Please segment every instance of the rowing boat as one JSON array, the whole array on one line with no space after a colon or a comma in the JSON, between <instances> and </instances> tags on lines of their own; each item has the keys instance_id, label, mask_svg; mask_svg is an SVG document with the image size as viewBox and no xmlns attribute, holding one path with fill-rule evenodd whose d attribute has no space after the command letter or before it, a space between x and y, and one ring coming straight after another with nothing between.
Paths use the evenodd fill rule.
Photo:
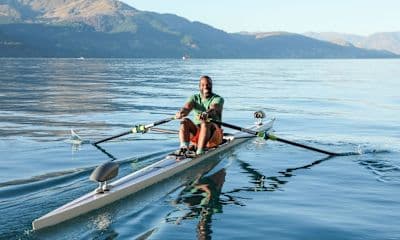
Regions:
<instances>
[{"instance_id":1,"label":"rowing boat","mask_svg":"<svg viewBox=\"0 0 400 240\"><path fill-rule=\"evenodd\" d=\"M232 134L225 134L223 143L216 148L210 149L204 154L192 157L188 156L178 156L174 154L169 154L164 158L144 168L119 179L109 184L106 191L99 191L97 189L50 212L32 222L33 229L36 230L52 226L89 212L121 199L175 175L217 154L227 150L256 136L245 132L237 132ZM254 126L248 128L258 132L269 132L272 128L275 119L262 123L260 119ZM116 175L114 171L111 175Z\"/></svg>"}]
</instances>

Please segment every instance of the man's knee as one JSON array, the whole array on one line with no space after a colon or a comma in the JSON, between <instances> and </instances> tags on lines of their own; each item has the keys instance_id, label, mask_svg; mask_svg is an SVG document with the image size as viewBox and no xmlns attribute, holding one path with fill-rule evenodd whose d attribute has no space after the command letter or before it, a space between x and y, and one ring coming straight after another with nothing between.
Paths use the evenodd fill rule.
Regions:
<instances>
[{"instance_id":1,"label":"man's knee","mask_svg":"<svg viewBox=\"0 0 400 240\"><path fill-rule=\"evenodd\" d=\"M210 123L204 122L203 121L200 125L200 133L203 134L207 141L208 141L211 136L213 131L212 132L212 127Z\"/></svg>"},{"instance_id":2,"label":"man's knee","mask_svg":"<svg viewBox=\"0 0 400 240\"><path fill-rule=\"evenodd\" d=\"M209 128L211 124L208 122L203 122L205 121L201 122L200 126L201 128L205 128L208 129Z\"/></svg>"},{"instance_id":3,"label":"man's knee","mask_svg":"<svg viewBox=\"0 0 400 240\"><path fill-rule=\"evenodd\" d=\"M200 124L200 128L207 132L207 134L212 134L210 133L214 132L215 129L213 124L209 122L203 122Z\"/></svg>"},{"instance_id":4,"label":"man's knee","mask_svg":"<svg viewBox=\"0 0 400 240\"><path fill-rule=\"evenodd\" d=\"M186 118L183 118L180 123L180 128L183 129L187 129L189 128L191 123L190 119Z\"/></svg>"}]
</instances>

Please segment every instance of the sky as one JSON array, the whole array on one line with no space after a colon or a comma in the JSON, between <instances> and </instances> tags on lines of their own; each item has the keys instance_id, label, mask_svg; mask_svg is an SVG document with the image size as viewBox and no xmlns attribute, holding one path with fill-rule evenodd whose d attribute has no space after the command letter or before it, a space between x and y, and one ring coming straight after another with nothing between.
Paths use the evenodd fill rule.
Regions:
<instances>
[{"instance_id":1,"label":"sky","mask_svg":"<svg viewBox=\"0 0 400 240\"><path fill-rule=\"evenodd\" d=\"M255 32L286 31L296 33L302 33L311 31L316 32L334 32L349 33L361 35L368 35L377 32L383 32L400 31L400 0L203 0L199 1L191 0L121 0L124 2L140 10L151 11L161 13L171 13L188 19L191 21L199 21L228 32L235 32L244 31Z\"/></svg>"}]
</instances>

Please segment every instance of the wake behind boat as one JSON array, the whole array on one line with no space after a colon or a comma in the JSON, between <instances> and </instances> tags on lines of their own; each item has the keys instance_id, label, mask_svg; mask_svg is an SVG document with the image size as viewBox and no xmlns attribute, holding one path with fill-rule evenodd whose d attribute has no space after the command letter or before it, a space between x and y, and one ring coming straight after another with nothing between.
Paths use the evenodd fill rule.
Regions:
<instances>
[{"instance_id":1,"label":"wake behind boat","mask_svg":"<svg viewBox=\"0 0 400 240\"><path fill-rule=\"evenodd\" d=\"M165 158L138 171L132 173L113 182L108 185L105 182L116 176L118 172L118 165L111 163L106 163L95 170L91 177L100 182L100 187L93 191L75 200L60 207L37 219L32 222L33 229L36 230L52 226L105 206L111 203L121 199L175 175L214 156L235 146L257 136L248 132L239 131L233 134L228 134L224 136L224 142L217 147L210 149L203 154L195 156L177 155L174 153L168 154ZM267 134L272 128L275 119L271 119L264 124L259 117L258 122L249 129L256 132L263 132Z\"/></svg>"}]
</instances>

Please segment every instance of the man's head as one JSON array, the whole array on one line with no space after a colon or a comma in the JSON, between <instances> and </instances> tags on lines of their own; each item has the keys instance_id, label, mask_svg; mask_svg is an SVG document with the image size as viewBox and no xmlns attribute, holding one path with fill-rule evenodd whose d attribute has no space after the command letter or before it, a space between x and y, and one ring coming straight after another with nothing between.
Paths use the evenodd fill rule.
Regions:
<instances>
[{"instance_id":1,"label":"man's head","mask_svg":"<svg viewBox=\"0 0 400 240\"><path fill-rule=\"evenodd\" d=\"M200 77L199 87L201 95L204 98L209 98L212 94L212 79L208 76L205 75Z\"/></svg>"}]
</instances>

